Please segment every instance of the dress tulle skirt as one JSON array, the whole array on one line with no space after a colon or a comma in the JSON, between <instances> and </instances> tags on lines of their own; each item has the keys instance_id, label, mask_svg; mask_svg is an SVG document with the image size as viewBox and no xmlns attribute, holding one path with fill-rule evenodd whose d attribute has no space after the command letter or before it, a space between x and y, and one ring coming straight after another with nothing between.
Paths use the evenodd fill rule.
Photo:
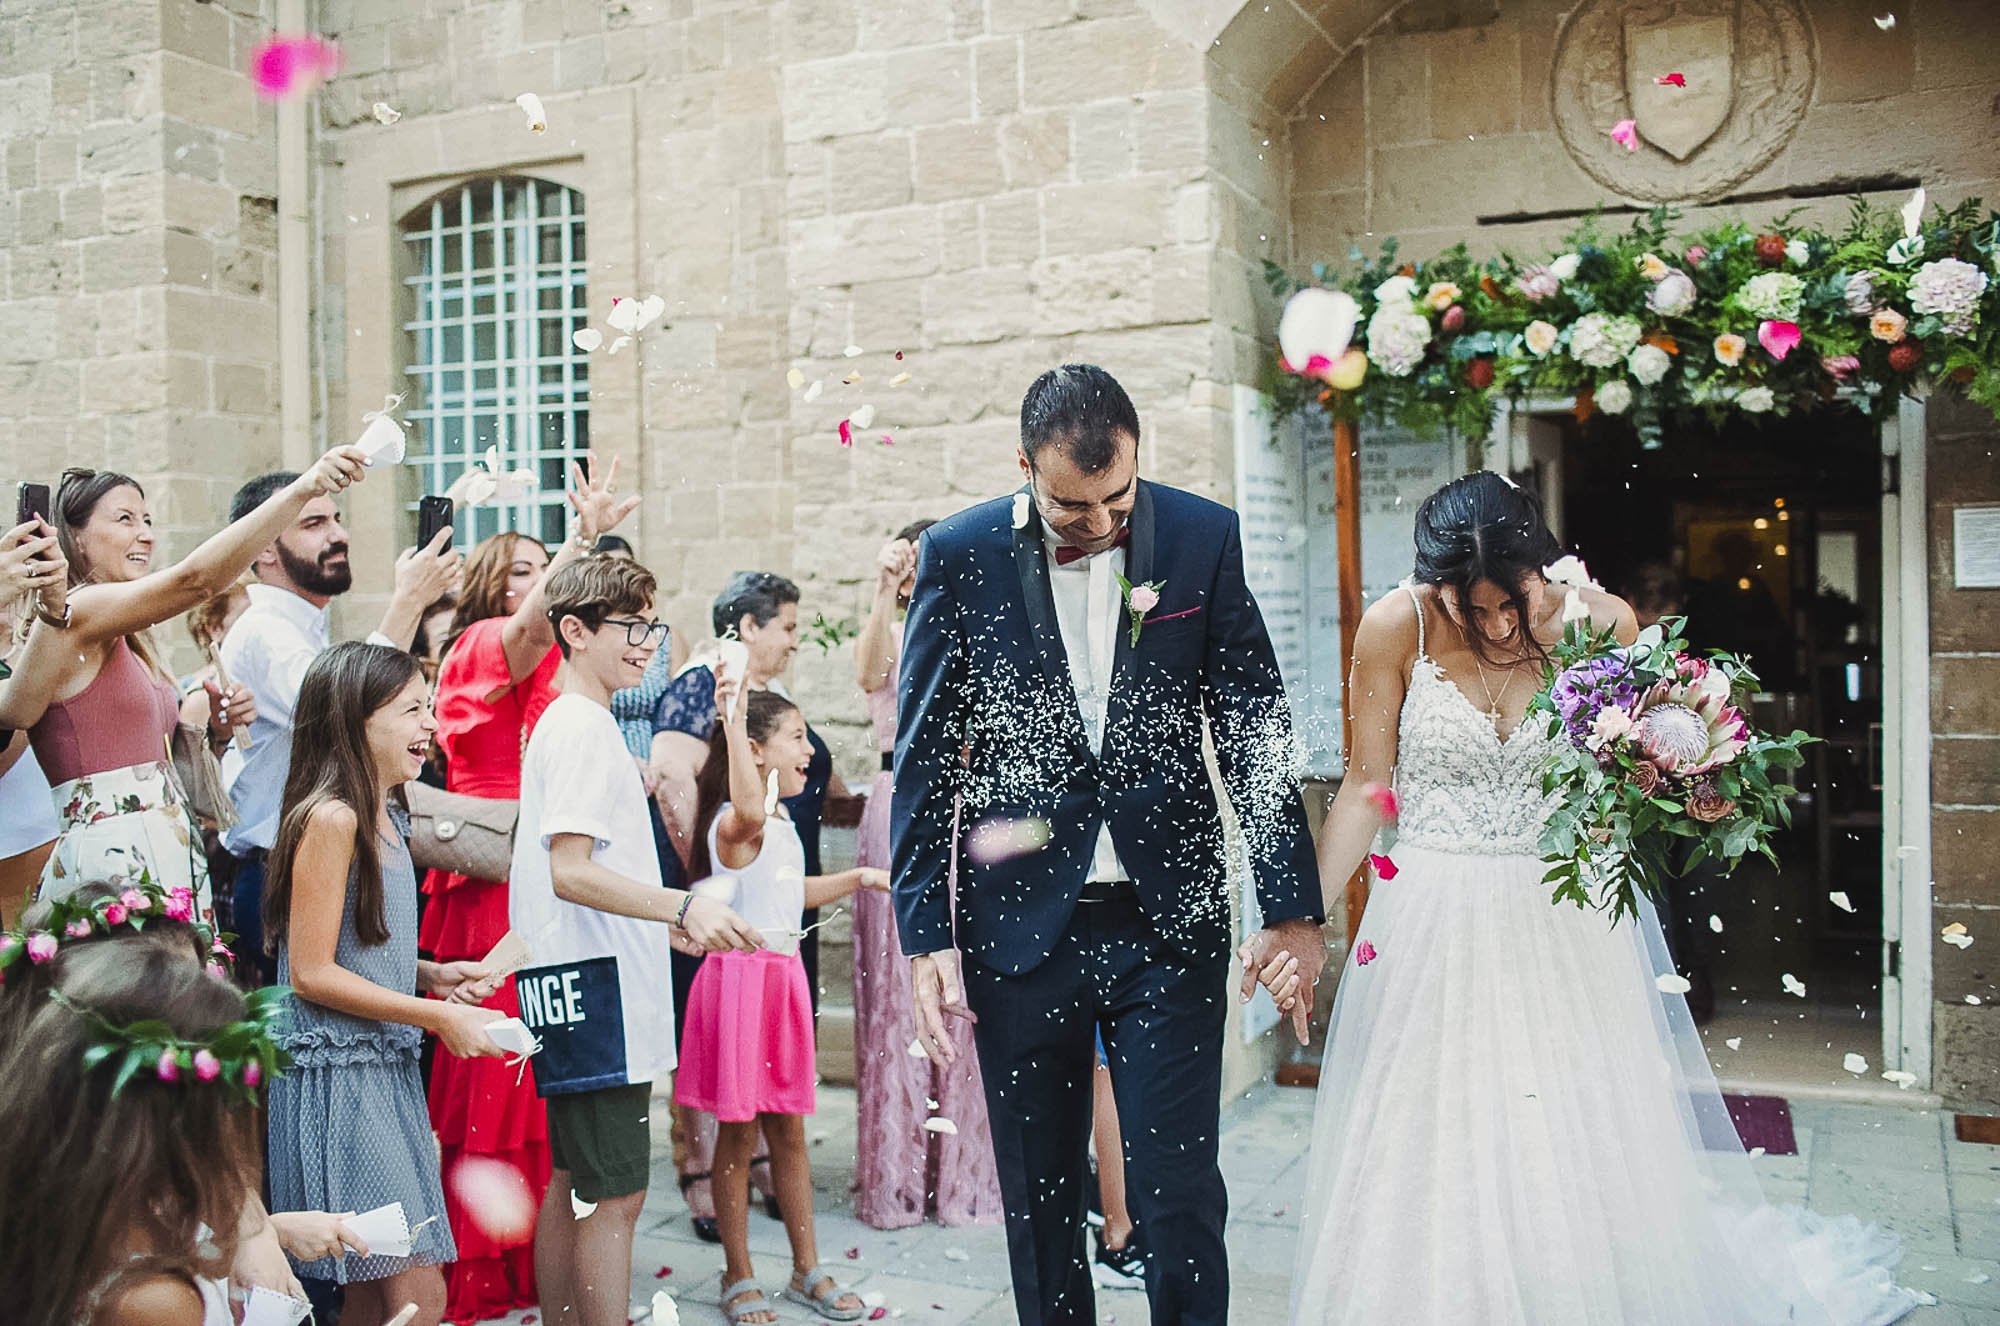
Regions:
<instances>
[{"instance_id":1,"label":"dress tulle skirt","mask_svg":"<svg viewBox=\"0 0 2000 1326\"><path fill-rule=\"evenodd\" d=\"M1665 950L1652 912L1612 928L1603 914L1552 904L1535 857L1454 854L1405 845L1395 852L1399 876L1376 886L1340 980L1321 1080L1291 1315L1296 1323L1450 1323L1454 1326L1744 1326L1763 1322L1886 1323L1915 1304L1892 1280L1900 1246L1876 1227L1764 1205L1679 995L1658 990Z\"/></svg>"},{"instance_id":2,"label":"dress tulle skirt","mask_svg":"<svg viewBox=\"0 0 2000 1326\"><path fill-rule=\"evenodd\" d=\"M723 1122L748 1122L761 1113L808 1115L815 1111L815 1044L809 988L799 954L764 951L710 953L703 961L690 993L675 1082L675 1101L681 1106L707 1111Z\"/></svg>"}]
</instances>

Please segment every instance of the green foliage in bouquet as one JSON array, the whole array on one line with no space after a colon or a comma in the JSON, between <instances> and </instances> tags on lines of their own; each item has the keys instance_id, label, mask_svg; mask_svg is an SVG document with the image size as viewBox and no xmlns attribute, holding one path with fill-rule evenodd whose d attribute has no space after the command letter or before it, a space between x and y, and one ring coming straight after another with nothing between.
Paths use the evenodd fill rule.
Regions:
<instances>
[{"instance_id":1,"label":"green foliage in bouquet","mask_svg":"<svg viewBox=\"0 0 2000 1326\"><path fill-rule=\"evenodd\" d=\"M1549 799L1540 845L1555 901L1608 910L1613 920L1636 913L1640 893L1657 900L1664 880L1706 861L1720 862L1726 875L1750 852L1777 864L1771 838L1791 822L1789 799L1796 789L1776 775L1802 766L1806 732L1777 736L1753 730L1739 705L1757 681L1744 661L1720 652L1701 660L1687 653L1681 618L1646 628L1632 647L1619 646L1610 629L1592 630L1587 621L1572 622L1553 654L1545 682L1530 708L1545 717L1552 740L1542 788Z\"/></svg>"}]
</instances>

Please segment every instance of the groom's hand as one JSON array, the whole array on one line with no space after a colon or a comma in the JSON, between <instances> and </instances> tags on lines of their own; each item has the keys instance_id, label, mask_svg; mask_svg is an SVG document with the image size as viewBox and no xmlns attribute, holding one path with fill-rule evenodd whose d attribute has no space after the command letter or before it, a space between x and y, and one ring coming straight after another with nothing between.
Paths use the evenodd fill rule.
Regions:
<instances>
[{"instance_id":1,"label":"groom's hand","mask_svg":"<svg viewBox=\"0 0 2000 1326\"><path fill-rule=\"evenodd\" d=\"M1247 1004L1260 982L1272 988L1282 1011L1290 1013L1294 1033L1301 1045L1308 1044L1317 986L1327 958L1321 927L1308 917L1277 922L1253 934L1237 953L1244 968L1240 999Z\"/></svg>"},{"instance_id":2,"label":"groom's hand","mask_svg":"<svg viewBox=\"0 0 2000 1326\"><path fill-rule=\"evenodd\" d=\"M917 1030L923 1049L934 1065L947 1068L956 1061L957 1051L948 1030L947 1017L957 1017L976 1023L976 1016L965 1003L961 974L960 955L953 948L912 957L911 972Z\"/></svg>"}]
</instances>

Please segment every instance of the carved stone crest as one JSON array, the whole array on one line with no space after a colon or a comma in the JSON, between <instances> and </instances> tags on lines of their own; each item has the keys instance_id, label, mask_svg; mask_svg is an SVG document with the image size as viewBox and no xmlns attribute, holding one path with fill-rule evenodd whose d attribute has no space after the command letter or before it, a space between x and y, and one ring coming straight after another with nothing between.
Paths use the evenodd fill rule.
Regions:
<instances>
[{"instance_id":1,"label":"carved stone crest","mask_svg":"<svg viewBox=\"0 0 2000 1326\"><path fill-rule=\"evenodd\" d=\"M1805 115L1814 77L1812 34L1802 0L1582 0L1560 29L1551 76L1553 119L1567 149L1585 172L1623 197L1652 203L1713 200L1753 175L1780 152ZM1634 119L1640 146L1631 152L1608 137L1614 123ZM1663 85L1656 80L1672 72L1684 76L1685 86Z\"/></svg>"}]
</instances>

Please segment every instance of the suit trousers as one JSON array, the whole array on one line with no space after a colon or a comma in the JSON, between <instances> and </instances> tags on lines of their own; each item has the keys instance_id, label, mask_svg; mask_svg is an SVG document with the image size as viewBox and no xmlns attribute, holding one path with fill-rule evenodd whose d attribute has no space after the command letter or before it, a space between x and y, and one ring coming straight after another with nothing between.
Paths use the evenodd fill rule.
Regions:
<instances>
[{"instance_id":1,"label":"suit trousers","mask_svg":"<svg viewBox=\"0 0 2000 1326\"><path fill-rule=\"evenodd\" d=\"M1146 920L1129 884L1101 901L1080 901L1048 959L1030 971L1010 977L969 959L964 963L966 997L977 1018L975 1042L985 1086L1007 1225L1013 1287L1021 1326L1091 1326L1097 1320L1085 1239L1087 1170L1097 1035L1104 1041L1123 1136L1129 1204L1147 1249L1147 1287L1154 1326L1227 1326L1228 1276L1223 1234L1228 1200L1217 1156L1228 955L1193 962L1165 943Z\"/></svg>"}]
</instances>

